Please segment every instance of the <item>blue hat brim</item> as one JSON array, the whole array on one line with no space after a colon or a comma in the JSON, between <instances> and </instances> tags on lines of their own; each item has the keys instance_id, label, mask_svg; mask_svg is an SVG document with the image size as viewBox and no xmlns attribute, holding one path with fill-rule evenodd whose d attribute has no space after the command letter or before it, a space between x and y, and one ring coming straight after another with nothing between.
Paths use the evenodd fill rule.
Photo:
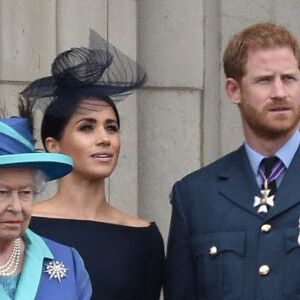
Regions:
<instances>
[{"instance_id":1,"label":"blue hat brim","mask_svg":"<svg viewBox=\"0 0 300 300\"><path fill-rule=\"evenodd\" d=\"M73 161L69 156L61 154L53 153L23 153L21 154L4 155L0 156L0 169L5 168L24 168L26 167L31 168L35 168L41 170L46 176L47 182L64 176L71 172L73 168Z\"/></svg>"}]
</instances>

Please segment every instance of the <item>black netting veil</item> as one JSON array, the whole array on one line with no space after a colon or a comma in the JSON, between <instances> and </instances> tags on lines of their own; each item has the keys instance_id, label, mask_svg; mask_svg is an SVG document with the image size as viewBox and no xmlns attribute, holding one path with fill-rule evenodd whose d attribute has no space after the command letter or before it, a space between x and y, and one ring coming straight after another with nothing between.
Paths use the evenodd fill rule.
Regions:
<instances>
[{"instance_id":1,"label":"black netting veil","mask_svg":"<svg viewBox=\"0 0 300 300\"><path fill-rule=\"evenodd\" d=\"M116 102L122 100L145 83L147 79L145 71L133 60L105 40L95 31L91 29L89 39L89 48L72 48L59 54L54 60L51 67L51 76L38 79L29 84L21 93L24 98L35 101L35 105L39 106L43 110L54 100L59 103L58 110L63 110L66 105L72 105L72 99L74 99L74 105L79 103L75 100L86 98L109 98Z\"/></svg>"}]
</instances>

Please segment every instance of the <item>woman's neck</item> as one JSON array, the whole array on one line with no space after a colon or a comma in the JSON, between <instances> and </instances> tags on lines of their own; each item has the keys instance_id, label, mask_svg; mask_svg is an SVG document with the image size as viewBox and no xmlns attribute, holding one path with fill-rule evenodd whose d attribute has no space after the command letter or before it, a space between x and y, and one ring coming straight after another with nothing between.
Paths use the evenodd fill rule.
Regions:
<instances>
[{"instance_id":1,"label":"woman's neck","mask_svg":"<svg viewBox=\"0 0 300 300\"><path fill-rule=\"evenodd\" d=\"M76 203L83 206L92 205L90 204L97 203L106 202L105 195L105 179L96 179L98 180L83 178L77 178L76 176L70 177L72 176L68 176L61 179L59 183L59 187L56 196L62 199L61 201Z\"/></svg>"},{"instance_id":2,"label":"woman's neck","mask_svg":"<svg viewBox=\"0 0 300 300\"><path fill-rule=\"evenodd\" d=\"M0 243L0 267L1 269L0 276L13 276L20 273L22 270L24 262L25 252L25 244L22 238L15 238L17 239L5 241L1 240Z\"/></svg>"},{"instance_id":3,"label":"woman's neck","mask_svg":"<svg viewBox=\"0 0 300 300\"><path fill-rule=\"evenodd\" d=\"M104 179L95 181L95 180L78 179L75 177L65 176L67 177L60 179L58 191L52 198L38 203L34 206L33 215L36 216L41 216L76 219L85 219L92 220L97 219L97 216L105 211L110 207L105 198L105 183Z\"/></svg>"},{"instance_id":4,"label":"woman's neck","mask_svg":"<svg viewBox=\"0 0 300 300\"><path fill-rule=\"evenodd\" d=\"M0 265L2 265L4 263L11 253L14 246L14 240L0 240Z\"/></svg>"}]
</instances>

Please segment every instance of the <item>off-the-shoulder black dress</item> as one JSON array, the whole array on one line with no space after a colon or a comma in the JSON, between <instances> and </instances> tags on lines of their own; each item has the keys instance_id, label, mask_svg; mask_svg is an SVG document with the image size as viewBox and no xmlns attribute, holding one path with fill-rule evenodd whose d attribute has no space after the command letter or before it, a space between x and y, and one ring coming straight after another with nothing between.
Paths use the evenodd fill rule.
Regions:
<instances>
[{"instance_id":1,"label":"off-the-shoulder black dress","mask_svg":"<svg viewBox=\"0 0 300 300\"><path fill-rule=\"evenodd\" d=\"M91 278L93 293L92 300L155 300L159 299L160 292L163 278L164 260L164 247L162 237L155 223L151 223L149 227L133 227L90 221L62 219L38 217L32 217L30 228L39 235L49 238L61 243L76 248L81 255Z\"/></svg>"}]
</instances>

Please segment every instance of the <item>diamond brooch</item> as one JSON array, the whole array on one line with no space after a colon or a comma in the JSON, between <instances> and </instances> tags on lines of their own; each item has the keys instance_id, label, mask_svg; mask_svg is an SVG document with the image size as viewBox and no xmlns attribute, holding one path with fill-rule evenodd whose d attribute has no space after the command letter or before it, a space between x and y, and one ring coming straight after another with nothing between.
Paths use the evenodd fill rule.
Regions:
<instances>
[{"instance_id":1,"label":"diamond brooch","mask_svg":"<svg viewBox=\"0 0 300 300\"><path fill-rule=\"evenodd\" d=\"M66 268L62 262L54 261L54 260L45 265L46 269L44 272L49 274L49 280L53 278L56 279L61 283L61 279L68 276L66 274L68 269Z\"/></svg>"}]
</instances>

